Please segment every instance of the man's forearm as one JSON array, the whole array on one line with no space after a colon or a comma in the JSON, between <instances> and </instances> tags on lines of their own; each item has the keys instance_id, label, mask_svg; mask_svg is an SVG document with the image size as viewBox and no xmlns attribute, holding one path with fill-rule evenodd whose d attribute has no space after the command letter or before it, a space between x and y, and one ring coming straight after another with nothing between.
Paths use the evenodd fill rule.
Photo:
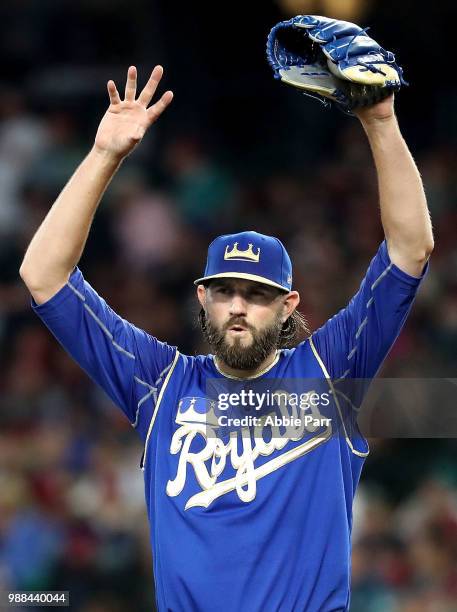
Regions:
<instances>
[{"instance_id":1,"label":"man's forearm","mask_svg":"<svg viewBox=\"0 0 457 612\"><path fill-rule=\"evenodd\" d=\"M425 195L420 175L412 156L402 136L395 115L385 120L361 121L370 142L378 177L381 217L391 259L397 265L405 271L415 276L419 276L425 262L433 249L433 239L432 228Z\"/></svg>"},{"instance_id":2,"label":"man's forearm","mask_svg":"<svg viewBox=\"0 0 457 612\"><path fill-rule=\"evenodd\" d=\"M20 271L21 276L37 301L44 301L65 284L72 270L78 262L82 254L95 212L103 194L121 162L121 158L98 151L94 147L77 169L49 211L33 238L26 252Z\"/></svg>"},{"instance_id":3,"label":"man's forearm","mask_svg":"<svg viewBox=\"0 0 457 612\"><path fill-rule=\"evenodd\" d=\"M137 97L137 71L135 66L130 66L127 72L124 101L120 96L114 81L107 81L107 87L110 103L98 127L93 147L64 188L37 231L26 252L20 271L21 276L37 302L42 303L51 297L66 283L71 272L81 257L95 212L103 194L123 159L129 155L140 142L151 125L155 123L173 99L173 93L167 90L154 104L150 104L163 74L163 67L156 65L145 86Z\"/></svg>"}]
</instances>

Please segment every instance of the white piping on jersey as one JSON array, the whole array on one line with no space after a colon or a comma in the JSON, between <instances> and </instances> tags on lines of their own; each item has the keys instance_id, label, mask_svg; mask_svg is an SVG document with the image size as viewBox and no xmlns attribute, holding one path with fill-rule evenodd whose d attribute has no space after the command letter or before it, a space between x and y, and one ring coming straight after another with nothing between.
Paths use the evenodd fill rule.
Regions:
<instances>
[{"instance_id":1,"label":"white piping on jersey","mask_svg":"<svg viewBox=\"0 0 457 612\"><path fill-rule=\"evenodd\" d=\"M341 377L335 380L334 383L335 384L336 384L342 380L350 373L350 369L347 369L341 376Z\"/></svg>"},{"instance_id":2,"label":"white piping on jersey","mask_svg":"<svg viewBox=\"0 0 457 612\"><path fill-rule=\"evenodd\" d=\"M151 387L150 391L142 398L140 400L137 405L137 409L135 415L135 420L132 424L131 422L132 427L136 428L138 424L139 416L139 411L140 407L149 397L154 396L154 401L157 402L157 390L155 387ZM134 377L138 382L142 382L144 381L140 381L136 376Z\"/></svg>"},{"instance_id":3,"label":"white piping on jersey","mask_svg":"<svg viewBox=\"0 0 457 612\"><path fill-rule=\"evenodd\" d=\"M180 354L177 349L173 362L169 365L169 370L161 388L154 410L149 426L148 432L146 438L144 449L142 464L142 469L144 472L144 467L146 463L147 452L148 448L148 443L149 439L157 414L164 393L178 360Z\"/></svg>"},{"instance_id":4,"label":"white piping on jersey","mask_svg":"<svg viewBox=\"0 0 457 612\"><path fill-rule=\"evenodd\" d=\"M353 356L357 350L357 346L354 346L351 350L349 354L347 355L347 359L350 360Z\"/></svg>"},{"instance_id":5,"label":"white piping on jersey","mask_svg":"<svg viewBox=\"0 0 457 612\"><path fill-rule=\"evenodd\" d=\"M329 374L313 342L312 337L309 338L310 345L315 356L327 380L329 386L334 396L336 405L338 410L342 425L346 441L352 453L360 457L365 457L369 455L369 451L364 452L356 450L353 445L347 433L339 401L335 390Z\"/></svg>"},{"instance_id":6,"label":"white piping on jersey","mask_svg":"<svg viewBox=\"0 0 457 612\"><path fill-rule=\"evenodd\" d=\"M67 284L70 288L84 303L84 307L89 313L93 318L108 337L110 338L111 342L116 349L135 361L135 356L115 342L112 334L104 324L98 317L86 302L85 298L68 280Z\"/></svg>"},{"instance_id":7,"label":"white piping on jersey","mask_svg":"<svg viewBox=\"0 0 457 612\"><path fill-rule=\"evenodd\" d=\"M372 284L371 287L371 292L375 289L382 280L382 279L386 277L392 267L392 261ZM366 325L368 321L368 314L363 320L359 326L355 335L355 340L357 341L362 331ZM347 355L347 359L350 360L356 352L357 348L358 347L354 346ZM370 307L374 301L374 296L371 296L366 305L366 309ZM343 378L348 374L350 370L346 370L346 371L339 380Z\"/></svg>"},{"instance_id":8,"label":"white piping on jersey","mask_svg":"<svg viewBox=\"0 0 457 612\"><path fill-rule=\"evenodd\" d=\"M170 364L165 367L159 375L159 376L155 382L155 385L158 386L161 381L163 377L168 371L172 366L173 362L171 360Z\"/></svg>"},{"instance_id":9,"label":"white piping on jersey","mask_svg":"<svg viewBox=\"0 0 457 612\"><path fill-rule=\"evenodd\" d=\"M351 407L355 412L359 412L361 407L357 407L345 393L338 389L335 389L335 392L346 400L346 401ZM350 370L347 370L340 378L333 381L333 383L334 387L346 377Z\"/></svg>"},{"instance_id":10,"label":"white piping on jersey","mask_svg":"<svg viewBox=\"0 0 457 612\"><path fill-rule=\"evenodd\" d=\"M363 329L367 323L368 321L368 317L367 315L360 325L356 333L355 338L356 340L359 337Z\"/></svg>"},{"instance_id":11,"label":"white piping on jersey","mask_svg":"<svg viewBox=\"0 0 457 612\"><path fill-rule=\"evenodd\" d=\"M344 398L351 407L355 412L359 412L361 407L357 407L346 394L341 391L342 390L335 389L335 393L339 395ZM337 381L335 381L334 384L335 385Z\"/></svg>"},{"instance_id":12,"label":"white piping on jersey","mask_svg":"<svg viewBox=\"0 0 457 612\"><path fill-rule=\"evenodd\" d=\"M170 364L165 367L160 373L158 377L153 385L142 380L138 377L135 374L134 378L138 383L143 385L147 387L148 389L152 391L153 390L157 391L157 388L161 381L163 377L170 368L172 364L171 360Z\"/></svg>"},{"instance_id":13,"label":"white piping on jersey","mask_svg":"<svg viewBox=\"0 0 457 612\"><path fill-rule=\"evenodd\" d=\"M83 303L84 307L90 315L110 340L114 348L131 359L136 360L135 355L134 355L119 345L114 339L112 334L101 320L90 307L86 302L84 295L72 285L70 281L66 281L68 286ZM138 402L134 422L130 424L135 428L138 424L139 410L140 406L152 395L154 395L154 399L157 403L157 387L165 373L168 371L172 364L171 362L160 374L155 383L156 387L153 386L134 375L134 379L139 383L149 388L149 392Z\"/></svg>"},{"instance_id":14,"label":"white piping on jersey","mask_svg":"<svg viewBox=\"0 0 457 612\"><path fill-rule=\"evenodd\" d=\"M310 344L314 353L329 381L330 386L335 394L335 400L342 419L342 414L336 394L337 392L346 399L350 404L352 408L358 412L358 410L346 395L339 391L338 392L334 389L334 385L347 377L351 370L348 368L333 384L330 382L330 378L321 359L316 350L311 338L310 339ZM372 284L370 288L372 292L388 274L392 267L392 262L391 262ZM368 315L366 315L357 329L355 336L355 340L357 341L368 322ZM369 453L363 454L355 451L347 435L345 426L343 421L343 426L347 442L349 444L352 451L360 456L365 456ZM353 357L357 350L357 345L354 345L347 355L347 359L349 360ZM371 296L366 305L367 310L373 303L374 301L374 296Z\"/></svg>"},{"instance_id":15,"label":"white piping on jersey","mask_svg":"<svg viewBox=\"0 0 457 612\"><path fill-rule=\"evenodd\" d=\"M380 282L388 273L392 267L392 261L387 267L372 284L371 288L372 292Z\"/></svg>"},{"instance_id":16,"label":"white piping on jersey","mask_svg":"<svg viewBox=\"0 0 457 612\"><path fill-rule=\"evenodd\" d=\"M134 378L137 382L147 387L149 391L146 395L139 400L135 416L135 421L131 424L135 429L138 424L140 406L148 399L152 396L154 397L154 402L157 403L157 390L160 383L163 377L166 373L172 366L172 361L170 364L165 367L159 375L155 382L155 387L146 382L140 379L135 375Z\"/></svg>"},{"instance_id":17,"label":"white piping on jersey","mask_svg":"<svg viewBox=\"0 0 457 612\"><path fill-rule=\"evenodd\" d=\"M143 385L147 387L147 388L151 390L155 388L154 386L140 379L135 375L134 378L138 383ZM161 374L162 376L162 373Z\"/></svg>"}]
</instances>

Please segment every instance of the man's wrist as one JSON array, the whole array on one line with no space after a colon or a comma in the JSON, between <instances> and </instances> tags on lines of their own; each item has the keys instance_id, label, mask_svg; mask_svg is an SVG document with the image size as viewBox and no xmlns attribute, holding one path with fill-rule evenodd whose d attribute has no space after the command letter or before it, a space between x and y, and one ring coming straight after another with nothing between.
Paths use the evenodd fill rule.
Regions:
<instances>
[{"instance_id":1,"label":"man's wrist","mask_svg":"<svg viewBox=\"0 0 457 612\"><path fill-rule=\"evenodd\" d=\"M102 164L108 167L117 168L122 162L125 156L113 152L102 149L94 145L91 150L89 154L93 159Z\"/></svg>"},{"instance_id":2,"label":"man's wrist","mask_svg":"<svg viewBox=\"0 0 457 612\"><path fill-rule=\"evenodd\" d=\"M365 130L373 130L382 129L388 126L397 125L397 121L395 113L384 116L378 117L374 117L358 116L359 119Z\"/></svg>"},{"instance_id":3,"label":"man's wrist","mask_svg":"<svg viewBox=\"0 0 457 612\"><path fill-rule=\"evenodd\" d=\"M400 130L396 116L392 114L392 116L381 118L372 118L365 120L359 119L368 138L371 143L385 140L399 135L400 134Z\"/></svg>"}]
</instances>

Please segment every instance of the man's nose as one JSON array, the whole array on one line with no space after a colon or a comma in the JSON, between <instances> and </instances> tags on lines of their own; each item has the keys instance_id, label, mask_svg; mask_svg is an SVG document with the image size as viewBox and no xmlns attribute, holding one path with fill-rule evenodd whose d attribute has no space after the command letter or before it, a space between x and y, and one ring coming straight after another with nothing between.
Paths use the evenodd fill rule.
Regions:
<instances>
[{"instance_id":1,"label":"man's nose","mask_svg":"<svg viewBox=\"0 0 457 612\"><path fill-rule=\"evenodd\" d=\"M246 301L243 296L238 294L234 294L232 298L230 308L230 314L239 316L247 314L247 306Z\"/></svg>"}]
</instances>

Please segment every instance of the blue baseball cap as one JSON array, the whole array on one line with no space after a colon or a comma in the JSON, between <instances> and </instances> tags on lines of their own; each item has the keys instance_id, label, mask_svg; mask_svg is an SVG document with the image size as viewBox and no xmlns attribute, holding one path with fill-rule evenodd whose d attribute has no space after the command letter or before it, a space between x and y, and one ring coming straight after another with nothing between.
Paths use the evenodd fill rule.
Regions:
<instances>
[{"instance_id":1,"label":"blue baseball cap","mask_svg":"<svg viewBox=\"0 0 457 612\"><path fill-rule=\"evenodd\" d=\"M284 246L279 239L252 231L246 231L241 233L218 236L209 246L206 266L204 276L194 281L195 286L212 279L221 278L238 278L255 281L289 292L292 285L292 266L290 258Z\"/></svg>"}]
</instances>

